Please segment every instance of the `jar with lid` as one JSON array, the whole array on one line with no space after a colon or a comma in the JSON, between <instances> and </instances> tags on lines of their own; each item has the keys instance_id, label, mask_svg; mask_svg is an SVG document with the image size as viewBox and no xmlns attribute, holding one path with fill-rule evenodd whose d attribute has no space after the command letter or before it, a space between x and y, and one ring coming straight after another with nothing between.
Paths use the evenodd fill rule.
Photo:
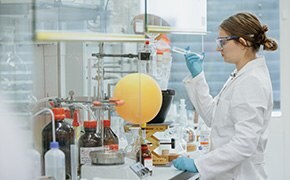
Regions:
<instances>
[{"instance_id":1,"label":"jar with lid","mask_svg":"<svg viewBox=\"0 0 290 180\"><path fill-rule=\"evenodd\" d=\"M92 120L88 121L84 121L84 134L81 135L78 142L79 150L79 168L78 170L80 174L80 167L85 164L89 164L91 163L90 152L92 151L101 150L102 148L102 141L100 135L96 133L97 123L97 121L95 120Z\"/></svg>"},{"instance_id":2,"label":"jar with lid","mask_svg":"<svg viewBox=\"0 0 290 180\"><path fill-rule=\"evenodd\" d=\"M103 137L104 143L103 143L105 150L116 150L120 149L118 147L119 141L117 136L113 131L110 126L110 120L103 120L103 128L104 126L103 133Z\"/></svg>"},{"instance_id":3,"label":"jar with lid","mask_svg":"<svg viewBox=\"0 0 290 180\"><path fill-rule=\"evenodd\" d=\"M58 108L52 108L55 118L55 131L56 139L59 143L59 148L64 152L65 156L66 177L66 179L70 179L71 177L71 164L70 149L70 145L75 143L74 142L75 138L74 134L74 130L72 126L68 123L64 121L65 117L65 112L64 108ZM50 122L50 123L46 125L42 131L42 135L43 157L43 159L45 154L50 148L50 142L52 142L52 122Z\"/></svg>"}]
</instances>

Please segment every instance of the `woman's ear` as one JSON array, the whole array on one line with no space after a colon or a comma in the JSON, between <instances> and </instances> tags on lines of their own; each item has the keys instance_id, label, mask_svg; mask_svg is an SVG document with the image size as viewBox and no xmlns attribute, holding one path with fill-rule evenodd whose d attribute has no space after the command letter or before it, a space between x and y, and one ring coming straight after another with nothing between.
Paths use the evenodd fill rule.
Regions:
<instances>
[{"instance_id":1,"label":"woman's ear","mask_svg":"<svg viewBox=\"0 0 290 180\"><path fill-rule=\"evenodd\" d=\"M239 40L239 41L243 46L248 47L249 47L248 43L247 42L244 38L240 37Z\"/></svg>"}]
</instances>

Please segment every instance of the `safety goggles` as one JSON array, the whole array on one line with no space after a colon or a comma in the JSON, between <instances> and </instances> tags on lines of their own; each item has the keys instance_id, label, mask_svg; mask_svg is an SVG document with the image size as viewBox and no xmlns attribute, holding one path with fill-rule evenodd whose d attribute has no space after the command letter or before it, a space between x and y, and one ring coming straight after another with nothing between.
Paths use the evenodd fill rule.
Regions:
<instances>
[{"instance_id":1,"label":"safety goggles","mask_svg":"<svg viewBox=\"0 0 290 180\"><path fill-rule=\"evenodd\" d=\"M222 49L224 45L225 45L227 41L231 40L235 40L241 38L238 36L226 36L224 37L219 37L216 39L217 47L220 49Z\"/></svg>"}]
</instances>

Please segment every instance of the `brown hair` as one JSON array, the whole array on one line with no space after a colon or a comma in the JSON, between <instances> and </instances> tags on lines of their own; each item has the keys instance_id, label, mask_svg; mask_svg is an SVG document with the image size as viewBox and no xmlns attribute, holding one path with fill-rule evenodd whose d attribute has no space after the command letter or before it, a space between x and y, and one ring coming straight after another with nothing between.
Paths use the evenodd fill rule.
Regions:
<instances>
[{"instance_id":1,"label":"brown hair","mask_svg":"<svg viewBox=\"0 0 290 180\"><path fill-rule=\"evenodd\" d=\"M261 45L263 45L263 49L266 50L271 51L275 51L278 47L278 45L276 41L266 36L266 31L267 33L268 29L267 25L262 25L259 20L256 16L250 13L238 13L226 19L221 23L220 28L221 28L231 35L238 36L244 38L249 44L256 52L259 50Z\"/></svg>"}]
</instances>

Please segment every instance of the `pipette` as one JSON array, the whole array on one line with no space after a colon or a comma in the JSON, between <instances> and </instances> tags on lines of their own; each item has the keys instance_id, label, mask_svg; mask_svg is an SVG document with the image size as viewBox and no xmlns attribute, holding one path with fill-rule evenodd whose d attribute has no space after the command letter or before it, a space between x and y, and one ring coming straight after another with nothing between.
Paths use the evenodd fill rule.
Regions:
<instances>
[{"instance_id":1,"label":"pipette","mask_svg":"<svg viewBox=\"0 0 290 180\"><path fill-rule=\"evenodd\" d=\"M181 54L183 55L192 53L196 55L201 59L205 58L203 57L205 56L195 52L193 52L189 50L183 49L178 47L175 47L171 48L171 51L176 53Z\"/></svg>"}]
</instances>

